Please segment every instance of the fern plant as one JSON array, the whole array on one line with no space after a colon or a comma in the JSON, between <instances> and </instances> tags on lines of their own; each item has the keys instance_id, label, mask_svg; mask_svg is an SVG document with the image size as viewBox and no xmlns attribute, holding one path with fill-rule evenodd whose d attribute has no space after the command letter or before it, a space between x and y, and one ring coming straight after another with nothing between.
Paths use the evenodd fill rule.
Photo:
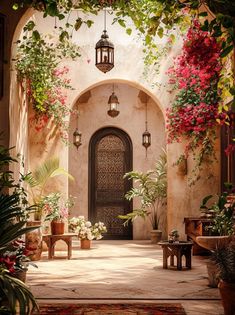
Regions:
<instances>
[{"instance_id":1,"label":"fern plant","mask_svg":"<svg viewBox=\"0 0 235 315\"><path fill-rule=\"evenodd\" d=\"M136 171L132 171L125 174L123 178L127 178L130 180L134 180L135 186L129 191L125 195L126 199L130 201L135 198L139 198L141 203L141 207L133 210L134 211L125 215L120 215L119 218L126 220L123 224L128 224L129 221L133 221L138 217L147 218L149 219L153 229L158 229L160 221L161 215L161 209L164 203L166 203L167 189L167 175L166 168L167 164L166 153L164 150L155 164L155 169L147 171L146 173Z\"/></svg>"}]
</instances>

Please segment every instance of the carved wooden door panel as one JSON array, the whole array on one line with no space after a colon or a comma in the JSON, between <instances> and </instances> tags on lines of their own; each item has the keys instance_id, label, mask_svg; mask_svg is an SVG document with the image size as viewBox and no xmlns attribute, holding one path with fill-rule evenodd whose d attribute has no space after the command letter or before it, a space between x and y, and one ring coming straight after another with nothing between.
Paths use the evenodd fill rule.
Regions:
<instances>
[{"instance_id":1,"label":"carved wooden door panel","mask_svg":"<svg viewBox=\"0 0 235 315\"><path fill-rule=\"evenodd\" d=\"M127 213L131 211L132 204L124 198L125 193L132 187L130 181L123 179L123 175L132 169L132 149L131 142L127 134L116 128L105 128L98 131L92 138L90 144L89 190L89 218L92 222L103 221L107 227L108 232L105 236L106 239L132 239L132 226L124 227L123 224L123 220L119 219L118 215Z\"/></svg>"}]
</instances>

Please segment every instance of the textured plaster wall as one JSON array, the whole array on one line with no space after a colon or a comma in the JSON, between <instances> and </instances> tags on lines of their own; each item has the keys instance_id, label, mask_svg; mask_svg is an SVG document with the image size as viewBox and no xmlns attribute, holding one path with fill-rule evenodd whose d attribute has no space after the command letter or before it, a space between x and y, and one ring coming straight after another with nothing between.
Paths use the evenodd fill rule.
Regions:
<instances>
[{"instance_id":1,"label":"textured plaster wall","mask_svg":"<svg viewBox=\"0 0 235 315\"><path fill-rule=\"evenodd\" d=\"M77 196L76 206L71 214L82 214L87 215L88 199L87 193L88 187L88 146L90 138L95 131L102 127L109 126L115 126L124 130L132 139L134 151L134 169L145 171L154 165L155 159L159 156L161 147L165 144L166 134L164 130L165 111L175 96L168 91L166 71L173 61L173 57L181 51L182 39L178 38L176 43L166 56L160 62L159 73L150 68L147 75L143 76L144 68L141 38L133 30L133 35L128 36L118 24L111 25L112 19L108 15L107 24L108 33L115 46L115 68L105 74L96 69L94 62L95 44L100 38L103 28L103 13L101 12L98 16L86 17L95 20L94 26L89 29L83 25L78 32L73 32L72 40L81 46L81 58L74 62L63 61L70 69L69 75L74 90L68 92L68 103L72 107L77 106L77 100L84 92L91 91L91 97L86 104L78 104L81 114L79 118L79 127L83 135L83 144L77 152L74 147L66 147L60 142L55 130L49 125L47 130L42 134L37 134L33 129L29 127L29 139L21 137L22 145L27 139L27 157L29 169L33 169L39 162L52 155L60 155L61 165L68 169L75 177L75 182L68 184L67 179L60 179L51 184L56 188ZM188 182L188 174L182 176L173 164L183 151L183 146L179 144L167 145L168 167L168 202L167 211L168 231L174 228L178 228L183 238L184 232L183 220L185 216L198 215L200 202L205 195L219 192L219 162L213 166L214 179L206 180L207 169L195 186L189 187ZM148 157L146 161L144 149L141 145L141 135L144 129L144 109L137 96L140 90L145 92L150 96L149 107L149 129L152 135L152 145L148 151ZM45 33L57 32L61 22L57 21L57 29L54 28L55 20L51 18L43 19L42 14L27 12L16 30L14 41L18 39L22 26L30 16L36 22L39 30ZM115 90L120 102L120 114L116 119L111 118L106 114L107 108L107 100L111 92L111 83L115 83ZM134 238L147 238L149 231L140 219L134 224ZM23 135L22 124L14 125L13 113L11 115L11 129L13 133L12 139L16 139L19 134ZM11 107L18 111L17 100L16 94L11 100ZM71 117L70 137L76 126L75 117ZM192 170L193 160L188 159L188 170ZM70 16L70 21L82 13L76 12ZM161 83L160 87L154 83Z\"/></svg>"},{"instance_id":2,"label":"textured plaster wall","mask_svg":"<svg viewBox=\"0 0 235 315\"><path fill-rule=\"evenodd\" d=\"M145 106L138 97L139 90L128 85L119 83L114 85L115 91L120 103L120 114L115 118L110 117L107 113L108 106L107 101L112 92L112 84L106 83L92 89L90 98L87 103L77 104L80 115L78 123L79 129L82 133L82 145L77 151L75 147L70 147L69 171L75 178L75 182L70 182L70 187L69 192L73 195L77 197L76 204L71 214L74 215L88 215L88 167L89 159L88 154L89 142L93 134L101 128L110 126L119 128L123 130L128 134L132 141L133 149L133 170L145 171L153 168L156 160L161 153L161 148L165 147L165 140L164 121L162 113L156 104L151 99L148 103L148 128L152 135L152 144L148 151L147 159L145 153L145 149L142 145L142 134L145 129ZM142 239L148 237L148 221L140 220L134 224L133 234L135 239ZM71 120L71 131L75 130L77 124L76 120ZM140 205L135 201L133 206L135 208Z\"/></svg>"}]
</instances>

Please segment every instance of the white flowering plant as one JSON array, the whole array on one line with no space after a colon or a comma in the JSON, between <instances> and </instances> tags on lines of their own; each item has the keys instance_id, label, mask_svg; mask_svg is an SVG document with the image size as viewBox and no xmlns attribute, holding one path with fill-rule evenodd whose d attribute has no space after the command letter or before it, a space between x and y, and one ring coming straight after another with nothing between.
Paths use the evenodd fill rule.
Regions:
<instances>
[{"instance_id":1,"label":"white flowering plant","mask_svg":"<svg viewBox=\"0 0 235 315\"><path fill-rule=\"evenodd\" d=\"M80 216L78 217L73 217L69 219L69 229L70 231L78 234L78 238L81 239L86 239L91 240L96 239L98 240L102 238L102 233L108 232L107 231L107 229L103 222L97 222L93 226L91 222L86 220L84 216Z\"/></svg>"}]
</instances>

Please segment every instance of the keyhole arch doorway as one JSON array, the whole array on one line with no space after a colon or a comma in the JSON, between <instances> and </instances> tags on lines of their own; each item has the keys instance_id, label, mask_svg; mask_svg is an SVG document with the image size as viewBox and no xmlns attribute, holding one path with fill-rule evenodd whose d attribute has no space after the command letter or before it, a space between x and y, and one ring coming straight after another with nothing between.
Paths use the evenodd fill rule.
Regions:
<instances>
[{"instance_id":1,"label":"keyhole arch doorway","mask_svg":"<svg viewBox=\"0 0 235 315\"><path fill-rule=\"evenodd\" d=\"M105 239L132 239L132 225L124 226L123 224L123 220L118 218L118 215L128 213L132 211L132 203L126 200L124 196L127 191L131 189L132 183L126 179L123 178L124 174L132 170L133 160L133 154L132 141L126 132L116 127L107 127L97 130L90 139L89 148L89 209L88 214L89 218L92 222L96 222L100 221L104 222L107 227L108 232L104 236Z\"/></svg>"}]
</instances>

